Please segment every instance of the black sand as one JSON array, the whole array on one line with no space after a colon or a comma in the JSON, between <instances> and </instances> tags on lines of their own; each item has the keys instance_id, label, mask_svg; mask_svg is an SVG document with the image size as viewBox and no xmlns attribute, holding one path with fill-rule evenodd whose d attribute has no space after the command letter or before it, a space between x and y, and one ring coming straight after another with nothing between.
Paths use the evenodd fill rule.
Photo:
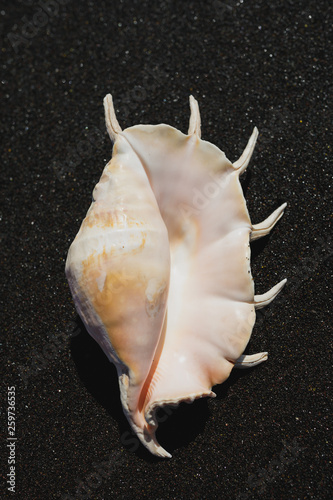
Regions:
<instances>
[{"instance_id":1,"label":"black sand","mask_svg":"<svg viewBox=\"0 0 333 500\"><path fill-rule=\"evenodd\" d=\"M47 1L8 1L1 10L2 46L2 122L3 126L1 262L5 294L2 309L2 340L5 354L2 390L6 408L7 386L16 388L15 493L8 491L9 454L7 425L3 418L3 498L35 499L78 498L107 499L330 499L331 454L329 357L332 334L331 266L332 262L332 166L329 162L332 139L332 9L330 1L221 1L105 2L62 0L50 2L47 15ZM167 123L187 132L189 114L188 97L191 93L199 100L202 122L202 137L223 149L232 161L240 155L255 124L261 134L243 185L253 223L259 222L285 201L289 203L285 214L270 236L252 246L252 269L257 293L263 293L286 276L290 280L278 299L259 314L247 352L269 351L269 361L255 369L234 373L224 385L216 387L217 398L179 406L160 427L158 439L174 456L170 461L154 458L132 438L121 408L115 370L78 320L64 273L66 253L89 206L92 191L112 150L104 125L102 99L108 91L113 93L119 121L123 128L140 123Z\"/></svg>"}]
</instances>

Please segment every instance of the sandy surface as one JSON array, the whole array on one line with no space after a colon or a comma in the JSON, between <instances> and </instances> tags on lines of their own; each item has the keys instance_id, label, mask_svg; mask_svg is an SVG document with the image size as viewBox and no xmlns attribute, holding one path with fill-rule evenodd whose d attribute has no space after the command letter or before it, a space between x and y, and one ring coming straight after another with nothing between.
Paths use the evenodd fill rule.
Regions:
<instances>
[{"instance_id":1,"label":"sandy surface","mask_svg":"<svg viewBox=\"0 0 333 500\"><path fill-rule=\"evenodd\" d=\"M332 327L331 267L332 263L332 166L328 166L332 137L332 72L331 63L332 9L328 1L219 2L75 1L44 2L44 11L37 1L9 1L1 12L2 42L2 90L3 158L1 164L1 265L5 292L2 310L2 391L6 401L8 387L15 386L15 494L7 490L9 448L5 447L1 498L48 499L90 498L95 499L327 499L329 494L331 452L329 422L329 358ZM234 372L225 384L214 388L218 398L198 401L162 415L158 439L174 455L171 460L158 460L137 444L122 413L115 370L78 320L64 273L66 253L89 206L93 189L111 155L111 145L104 127L102 100L107 92L113 93L119 122L123 128L140 123L167 123L186 132L189 118L188 95L193 94L201 104L202 137L224 150L231 161L237 160L255 124L261 132L251 164L242 181L253 224L261 221L283 202L289 202L284 216L269 237L252 245L252 269L257 293L263 293L286 276L289 281L278 299L259 314L247 352L269 351L269 361L249 371ZM9 431L4 426L4 447Z\"/></svg>"}]
</instances>

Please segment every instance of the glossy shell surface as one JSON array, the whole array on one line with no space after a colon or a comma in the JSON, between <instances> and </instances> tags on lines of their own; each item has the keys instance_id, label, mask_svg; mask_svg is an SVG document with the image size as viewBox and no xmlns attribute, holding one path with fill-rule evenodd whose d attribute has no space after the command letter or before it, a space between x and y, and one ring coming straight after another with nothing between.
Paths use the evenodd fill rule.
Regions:
<instances>
[{"instance_id":1,"label":"glossy shell surface","mask_svg":"<svg viewBox=\"0 0 333 500\"><path fill-rule=\"evenodd\" d=\"M133 126L122 131L116 118L111 95L107 95L104 101L107 129L114 144L113 154L93 192L93 201L69 250L66 265L66 274L77 310L87 329L117 368L123 409L132 428L144 446L157 456L171 456L157 442L155 434L157 426L156 411L158 407L192 401L205 396L215 397L212 387L225 381L234 367L245 368L267 360L267 353L243 355L255 322L255 310L271 302L287 281L282 281L264 295L255 295L250 266L250 240L267 235L284 212L285 203L260 224L252 225L238 176L247 168L259 133L255 128L242 156L232 164L220 149L201 138L199 107L195 98L190 97L191 116L187 135L166 124Z\"/></svg>"}]
</instances>

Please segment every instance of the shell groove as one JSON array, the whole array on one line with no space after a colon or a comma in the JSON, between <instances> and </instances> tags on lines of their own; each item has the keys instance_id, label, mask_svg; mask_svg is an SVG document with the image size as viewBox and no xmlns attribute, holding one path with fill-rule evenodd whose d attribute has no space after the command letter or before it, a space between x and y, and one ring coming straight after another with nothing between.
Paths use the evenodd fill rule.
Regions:
<instances>
[{"instance_id":1,"label":"shell groove","mask_svg":"<svg viewBox=\"0 0 333 500\"><path fill-rule=\"evenodd\" d=\"M264 295L255 296L250 267L250 241L266 235L284 213L285 203L261 224L251 225L239 178L249 163L258 133L256 127L240 159L232 164L215 145L201 139L199 107L195 99L190 97L191 117L187 135L168 125L137 125L122 131L115 115L111 95L107 95L104 102L107 129L114 144L113 154L93 192L93 201L69 250L66 263L66 274L77 310L87 329L117 368L123 409L130 424L142 443L155 455L171 457L158 443L155 436L157 421L155 414L158 407L177 404L208 396L215 397L211 387L227 379L233 367L246 368L267 360L267 353L243 355L255 322L255 310L271 302L285 284L285 279Z\"/></svg>"}]
</instances>

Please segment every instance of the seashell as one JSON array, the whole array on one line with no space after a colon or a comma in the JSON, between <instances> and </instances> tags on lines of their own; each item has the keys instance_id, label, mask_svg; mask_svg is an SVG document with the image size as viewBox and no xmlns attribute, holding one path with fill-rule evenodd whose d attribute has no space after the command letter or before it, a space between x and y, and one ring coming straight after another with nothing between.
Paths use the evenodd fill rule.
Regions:
<instances>
[{"instance_id":1,"label":"seashell","mask_svg":"<svg viewBox=\"0 0 333 500\"><path fill-rule=\"evenodd\" d=\"M93 201L69 250L66 265L66 274L76 308L90 334L100 345L109 359L117 367L122 405L128 421L144 446L154 454L163 457L171 456L156 440L157 408L215 395L210 388L225 381L234 367L243 368L255 366L267 359L267 352L244 356L255 321L255 310L269 304L285 285L285 279L263 295L255 295L250 266L250 241L267 235L283 214L286 204L281 205L261 224L251 225L239 178L248 166L258 134L256 127L243 153L235 163L231 163L219 148L201 139L199 106L195 98L190 97L191 116L187 135L166 124L133 126L122 131L116 118L110 94L104 100L107 131L114 143L113 154L93 192Z\"/></svg>"}]
</instances>

